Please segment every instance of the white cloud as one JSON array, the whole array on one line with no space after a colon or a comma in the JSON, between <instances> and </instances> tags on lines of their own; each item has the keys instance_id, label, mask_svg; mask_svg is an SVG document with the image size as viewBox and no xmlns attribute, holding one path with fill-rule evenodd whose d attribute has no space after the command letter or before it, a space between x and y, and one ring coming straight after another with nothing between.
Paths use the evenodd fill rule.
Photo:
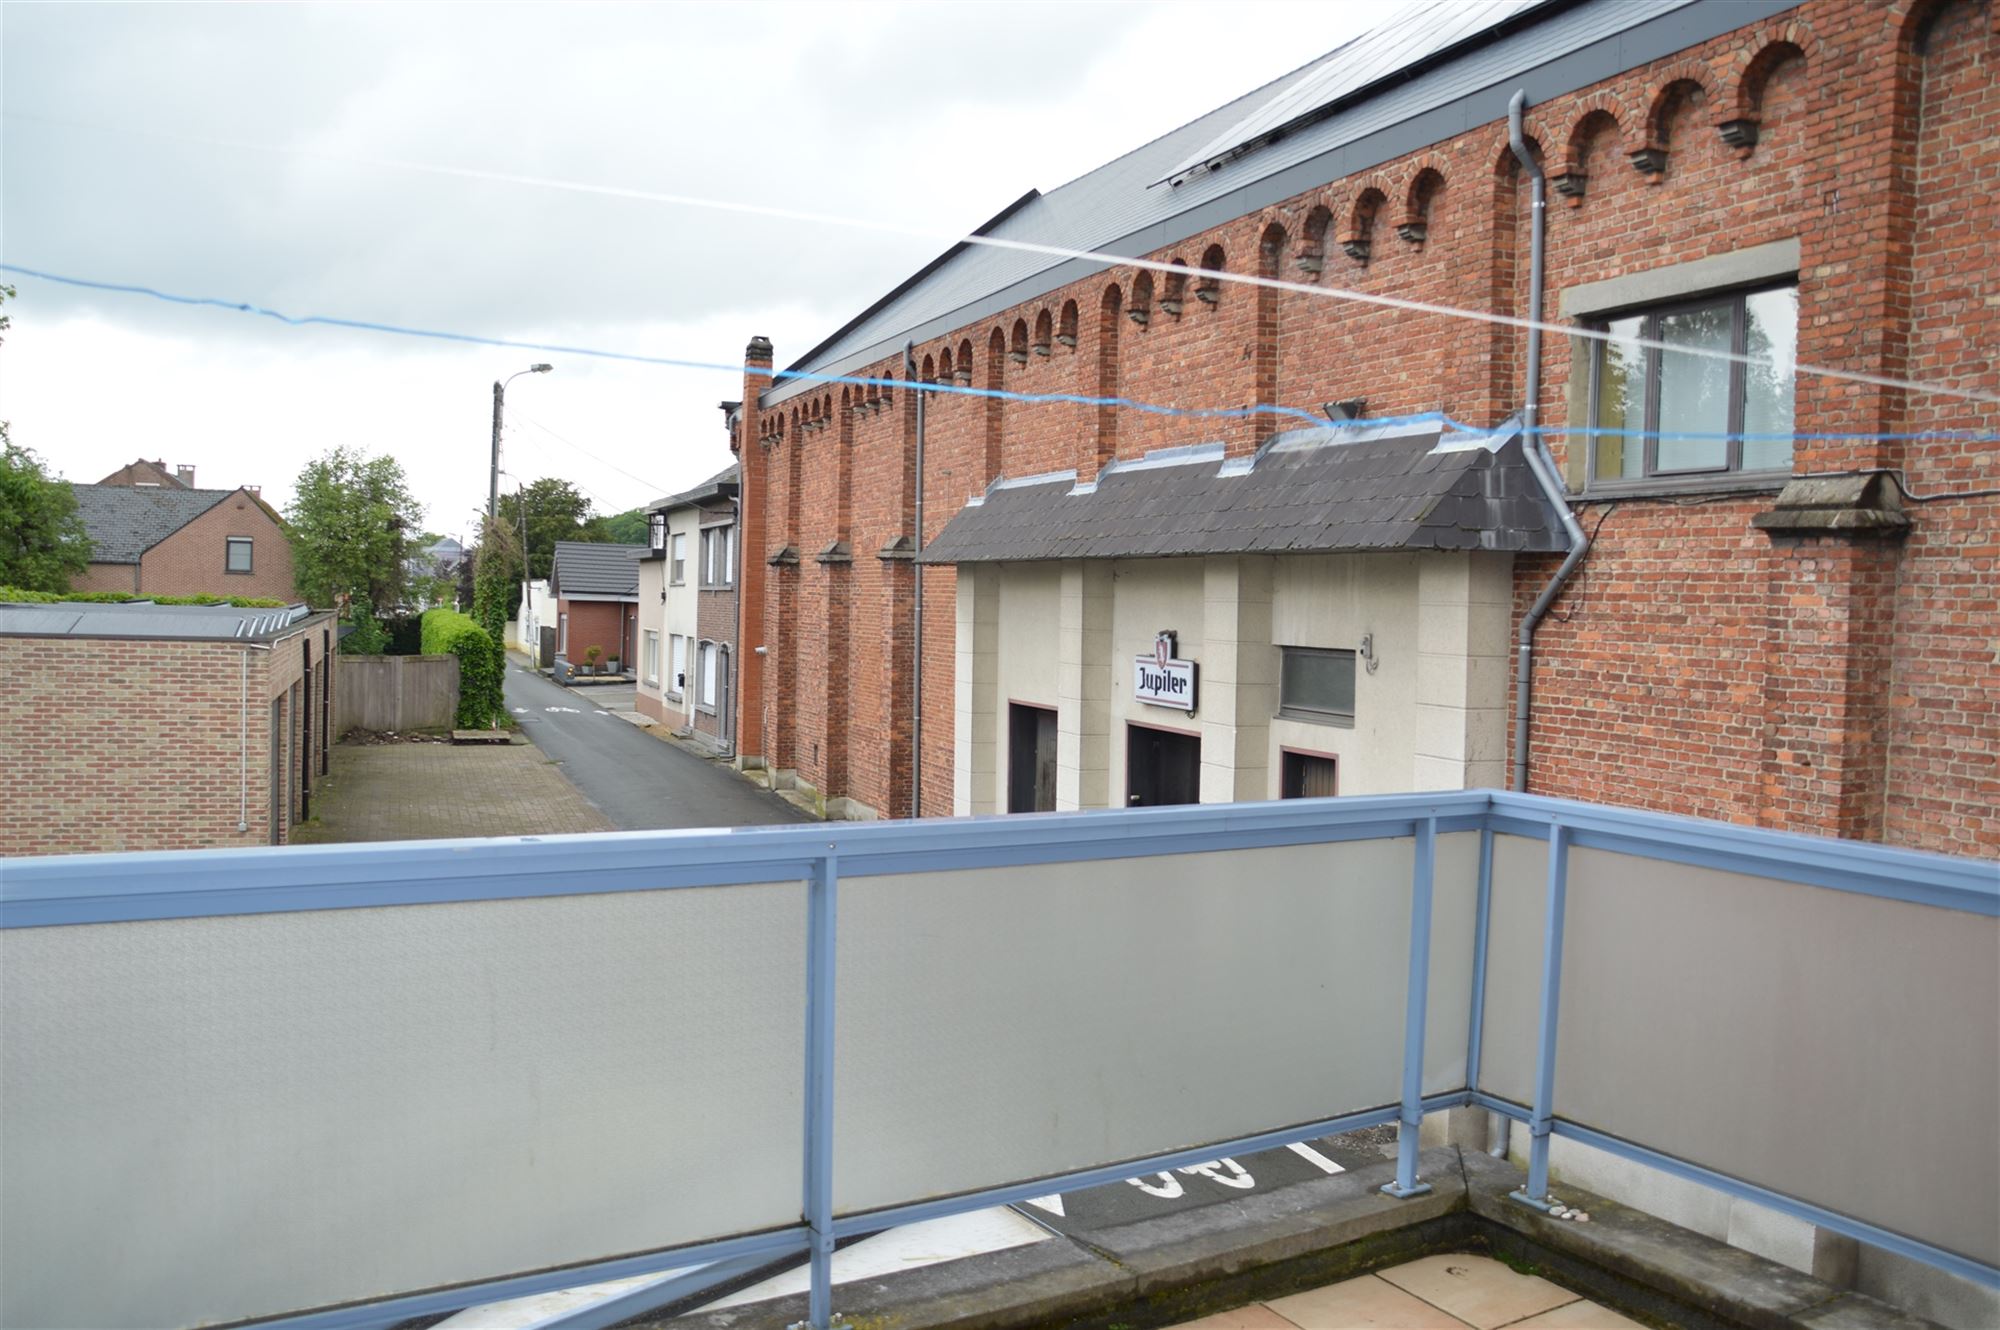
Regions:
<instances>
[{"instance_id":1,"label":"white cloud","mask_svg":"<svg viewBox=\"0 0 2000 1330\"><path fill-rule=\"evenodd\" d=\"M1329 49L1384 11L1310 4L1006 5L10 6L0 11L6 104L0 232L7 262L310 313L730 363L753 333L773 337L781 362L802 352L945 246L940 240L808 226L358 165L339 154L418 160L871 216L957 234L1034 186L1047 190ZM229 312L70 290L23 278L0 371L0 417L74 479L92 479L139 455L198 465L203 484L261 483L281 503L302 463L334 443L358 443L402 460L439 529L461 530L484 500L492 380L543 356L275 323ZM735 377L556 356L557 374L515 383L519 410L611 463L605 466L523 423L510 445L510 472L566 475L616 509L698 480L728 461L715 402L741 394ZM244 141L335 156L243 151L74 124Z\"/></svg>"}]
</instances>

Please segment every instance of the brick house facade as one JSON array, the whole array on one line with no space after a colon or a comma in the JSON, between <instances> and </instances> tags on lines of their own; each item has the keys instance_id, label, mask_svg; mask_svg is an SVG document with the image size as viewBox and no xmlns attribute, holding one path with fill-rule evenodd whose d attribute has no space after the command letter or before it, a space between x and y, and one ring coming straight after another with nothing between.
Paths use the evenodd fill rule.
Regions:
<instances>
[{"instance_id":1,"label":"brick house facade","mask_svg":"<svg viewBox=\"0 0 2000 1330\"><path fill-rule=\"evenodd\" d=\"M296 598L293 558L285 525L253 489L200 490L182 486L104 484L72 486L94 550L86 571L73 580L72 590L179 596L202 594L290 601Z\"/></svg>"},{"instance_id":2,"label":"brick house facade","mask_svg":"<svg viewBox=\"0 0 2000 1330\"><path fill-rule=\"evenodd\" d=\"M594 646L600 649L598 668L607 670L615 660L623 671L636 670L638 643L638 558L646 552L645 546L557 541L549 581L556 607L557 653L575 667L587 664L587 651Z\"/></svg>"},{"instance_id":3,"label":"brick house facade","mask_svg":"<svg viewBox=\"0 0 2000 1330\"><path fill-rule=\"evenodd\" d=\"M2000 204L2000 33L1992 0L1731 5L1699 0L1664 25L1605 3L1528 10L1485 48L1548 25L1627 22L1621 53L1532 68L1467 97L1485 110L1448 126L1416 112L1308 158L1309 127L1151 190L1210 189L1203 203L1163 215L1140 249L1036 226L1034 203L989 225L999 233L1185 265L1185 275L1038 261L937 311L921 276L795 365L880 384L769 380L770 344L753 340L736 443L744 472L744 641L741 717L741 752L877 815L914 811L916 410L900 348L913 337L918 380L1032 394L1074 394L1213 408L1365 400L1369 417L1439 412L1474 426L1494 426L1523 407L1526 338L1520 327L1201 278L1205 266L1521 319L1529 313L1530 185L1509 147L1504 102L1516 86L1532 89L1525 131L1549 182L1543 317L1567 327L1771 288L1796 289L1796 360L1862 377L1799 374L1790 391L1792 454L1774 466L1647 480L1571 433L1547 439L1592 546L1534 641L1529 789L1957 852L2000 847L2000 554L1992 443L1912 434L2000 432L1993 403L1893 390L1867 380L1912 378L1972 392L2000 392L1989 219ZM1245 458L1285 422L1269 416L1221 420L927 392L924 539L995 481L1069 470L1087 487L1107 460L1211 441ZM954 806L955 579L950 568L924 569L921 812ZM1608 413L1588 385L1597 344L1550 334L1538 365L1544 425L1585 429ZM1268 88L1169 138L1175 156L1192 155L1271 96ZM1512 628L1551 578L1558 555L1514 558ZM960 246L930 270L948 276L981 254ZM1422 73L1452 78L1464 53L1444 52ZM843 544L850 561L822 564L811 553ZM1389 86L1354 103L1415 95Z\"/></svg>"},{"instance_id":4,"label":"brick house facade","mask_svg":"<svg viewBox=\"0 0 2000 1330\"><path fill-rule=\"evenodd\" d=\"M185 849L286 843L293 824L310 814L313 787L325 773L336 668L331 614L283 615L286 622L238 638L180 637L177 617L153 615L143 627L117 626L110 636L88 626L56 633L47 621L64 607L0 608L0 855ZM137 606L87 606L92 621L146 612ZM268 612L222 610L240 620Z\"/></svg>"}]
</instances>

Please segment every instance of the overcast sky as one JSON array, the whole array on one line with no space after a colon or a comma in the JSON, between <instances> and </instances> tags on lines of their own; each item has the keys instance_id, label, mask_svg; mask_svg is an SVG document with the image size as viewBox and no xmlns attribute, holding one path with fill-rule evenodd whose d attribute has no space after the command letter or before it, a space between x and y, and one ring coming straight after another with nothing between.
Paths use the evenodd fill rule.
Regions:
<instances>
[{"instance_id":1,"label":"overcast sky","mask_svg":"<svg viewBox=\"0 0 2000 1330\"><path fill-rule=\"evenodd\" d=\"M1000 4L8 5L0 8L0 259L31 268L308 314L726 363L762 332L785 365L946 246L941 240L818 227L398 169L355 159L415 161L876 217L957 235L1031 188L1047 190L1319 55L1383 17L1389 3L1013 3ZM0 419L68 479L92 481L137 456L196 465L202 486L260 485L281 506L302 463L341 442L399 458L436 530L466 535L485 499L492 380L545 358L557 368L509 388L505 469L514 477L565 476L612 512L692 484L729 462L716 402L740 395L737 377L313 327L15 278L14 326L0 355Z\"/></svg>"}]
</instances>

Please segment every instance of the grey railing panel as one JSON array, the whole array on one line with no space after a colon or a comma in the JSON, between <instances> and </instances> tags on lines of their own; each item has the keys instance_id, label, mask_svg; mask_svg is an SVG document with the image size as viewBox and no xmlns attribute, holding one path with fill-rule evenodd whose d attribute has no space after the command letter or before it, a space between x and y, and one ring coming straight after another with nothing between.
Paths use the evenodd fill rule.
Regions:
<instances>
[{"instance_id":1,"label":"grey railing panel","mask_svg":"<svg viewBox=\"0 0 2000 1330\"><path fill-rule=\"evenodd\" d=\"M1537 1047L1537 1002L1541 972L1548 855L1546 841L1502 834L1494 837L1491 910L1488 942L1480 1090L1524 1105L1532 1101Z\"/></svg>"},{"instance_id":2,"label":"grey railing panel","mask_svg":"<svg viewBox=\"0 0 2000 1330\"><path fill-rule=\"evenodd\" d=\"M842 877L840 893L834 1141L834 1209L846 1214L1182 1148L1398 1101L1414 846L1406 839L873 878Z\"/></svg>"},{"instance_id":3,"label":"grey railing panel","mask_svg":"<svg viewBox=\"0 0 2000 1330\"><path fill-rule=\"evenodd\" d=\"M2000 1115L2000 920L1955 910L1580 847L1571 851L1554 1108L1557 1116L1992 1264L2000 1263L2000 1158L1992 1137Z\"/></svg>"},{"instance_id":4,"label":"grey railing panel","mask_svg":"<svg viewBox=\"0 0 2000 1330\"><path fill-rule=\"evenodd\" d=\"M139 1328L229 1321L796 1223L800 1208L804 886L785 884L16 929L0 932L0 1121L1 1325Z\"/></svg>"},{"instance_id":5,"label":"grey railing panel","mask_svg":"<svg viewBox=\"0 0 2000 1330\"><path fill-rule=\"evenodd\" d=\"M1437 839L1422 1090L1426 1096L1467 1088L1466 1078L1480 832L1443 833Z\"/></svg>"}]
</instances>

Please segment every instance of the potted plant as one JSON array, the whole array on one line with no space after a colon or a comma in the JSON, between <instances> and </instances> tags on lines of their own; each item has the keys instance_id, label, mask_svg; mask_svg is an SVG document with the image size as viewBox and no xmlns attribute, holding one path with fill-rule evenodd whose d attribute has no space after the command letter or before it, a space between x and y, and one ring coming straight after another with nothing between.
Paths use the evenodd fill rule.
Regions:
<instances>
[{"instance_id":1,"label":"potted plant","mask_svg":"<svg viewBox=\"0 0 2000 1330\"><path fill-rule=\"evenodd\" d=\"M597 665L603 654L601 646L591 645L586 648L584 655L589 673L593 675L597 673Z\"/></svg>"}]
</instances>

